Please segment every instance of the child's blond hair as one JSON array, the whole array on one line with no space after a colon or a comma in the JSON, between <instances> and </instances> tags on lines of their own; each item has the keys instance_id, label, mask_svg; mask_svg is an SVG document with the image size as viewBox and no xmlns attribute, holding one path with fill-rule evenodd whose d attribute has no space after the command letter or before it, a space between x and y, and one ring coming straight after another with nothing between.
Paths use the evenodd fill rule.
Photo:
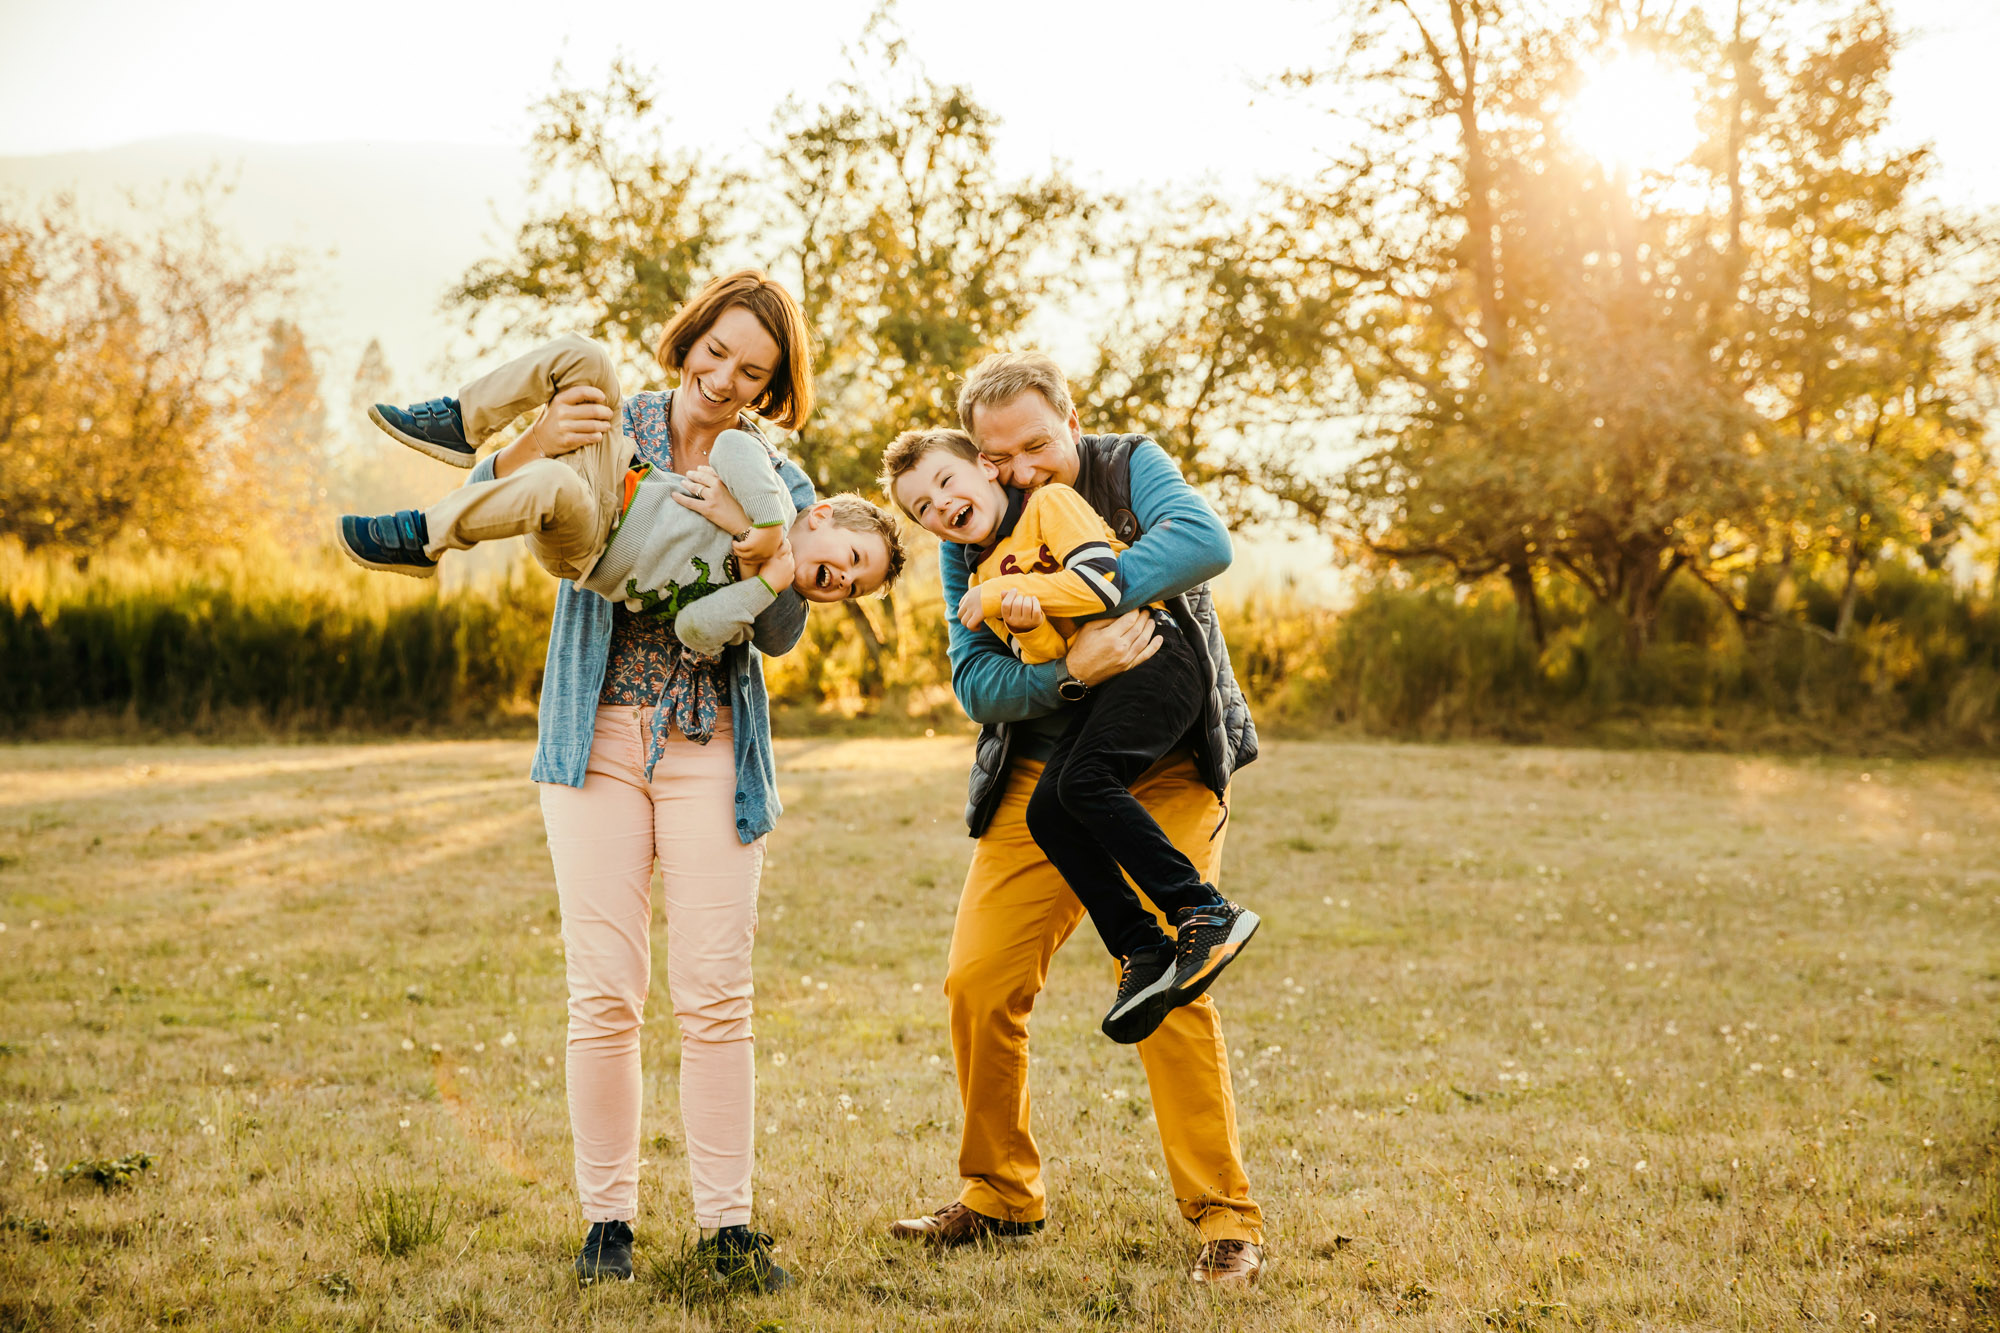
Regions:
<instances>
[{"instance_id":1,"label":"child's blond hair","mask_svg":"<svg viewBox=\"0 0 2000 1333\"><path fill-rule=\"evenodd\" d=\"M911 518L915 517L895 493L894 482L915 467L927 454L942 450L967 461L977 461L979 453L970 436L962 430L948 428L909 429L898 435L884 451L880 484L900 511Z\"/></svg>"},{"instance_id":2,"label":"child's blond hair","mask_svg":"<svg viewBox=\"0 0 2000 1333\"><path fill-rule=\"evenodd\" d=\"M826 498L823 502L829 506L835 526L848 531L881 536L887 548L887 573L877 592L886 594L896 581L904 567L906 555L900 532L900 524L892 513L858 494L840 493Z\"/></svg>"}]
</instances>

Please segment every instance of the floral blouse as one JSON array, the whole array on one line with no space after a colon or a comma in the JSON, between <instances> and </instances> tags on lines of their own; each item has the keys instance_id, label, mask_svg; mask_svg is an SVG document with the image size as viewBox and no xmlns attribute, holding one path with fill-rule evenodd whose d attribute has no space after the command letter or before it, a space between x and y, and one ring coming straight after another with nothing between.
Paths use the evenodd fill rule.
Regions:
<instances>
[{"instance_id":1,"label":"floral blouse","mask_svg":"<svg viewBox=\"0 0 2000 1333\"><path fill-rule=\"evenodd\" d=\"M618 604L614 609L609 657L599 704L655 707L645 766L648 777L662 750L669 724L699 745L712 739L719 711L726 699L726 682L721 659L696 653L678 641L669 616L635 613ZM628 396L623 403L624 427L635 443L638 458L664 471L673 470L668 422L671 392L644 392Z\"/></svg>"}]
</instances>

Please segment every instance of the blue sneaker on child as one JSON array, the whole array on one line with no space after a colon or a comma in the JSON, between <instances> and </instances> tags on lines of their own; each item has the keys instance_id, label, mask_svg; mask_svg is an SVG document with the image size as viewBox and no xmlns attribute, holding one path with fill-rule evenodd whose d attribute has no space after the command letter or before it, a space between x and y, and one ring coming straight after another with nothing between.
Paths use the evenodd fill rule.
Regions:
<instances>
[{"instance_id":1,"label":"blue sneaker on child","mask_svg":"<svg viewBox=\"0 0 2000 1333\"><path fill-rule=\"evenodd\" d=\"M424 553L428 538L426 517L420 510L402 510L392 514L373 517L343 514L338 524L338 541L342 550L353 562L366 568L424 578L435 577L438 562Z\"/></svg>"},{"instance_id":2,"label":"blue sneaker on child","mask_svg":"<svg viewBox=\"0 0 2000 1333\"><path fill-rule=\"evenodd\" d=\"M471 468L476 460L476 448L466 440L459 403L453 398L442 397L415 404L406 409L387 404L374 404L368 411L369 418L383 431L419 452L461 468Z\"/></svg>"}]
</instances>

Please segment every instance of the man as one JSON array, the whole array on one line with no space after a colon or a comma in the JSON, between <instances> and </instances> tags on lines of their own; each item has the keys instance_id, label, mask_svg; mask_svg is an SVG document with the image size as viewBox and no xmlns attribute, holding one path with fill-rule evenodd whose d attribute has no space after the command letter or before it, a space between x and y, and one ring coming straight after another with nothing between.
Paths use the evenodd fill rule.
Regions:
<instances>
[{"instance_id":1,"label":"man","mask_svg":"<svg viewBox=\"0 0 2000 1333\"><path fill-rule=\"evenodd\" d=\"M1024 665L991 633L950 622L953 689L969 716L983 725L966 817L977 842L954 925L946 984L952 1041L963 1111L959 1199L931 1215L894 1222L891 1234L945 1247L990 1239L1025 1239L1041 1229L1047 1211L1039 1154L1029 1128L1027 1020L1054 953L1079 925L1084 909L1028 833L1025 810L1043 763L1066 726L1065 711L1097 684L1148 658L1158 649L1147 603L1189 595L1175 607L1206 650L1214 691L1190 745L1177 749L1132 785L1131 791L1210 884L1218 880L1228 773L1256 755L1255 730L1229 665L1205 585L1232 557L1227 529L1158 445L1139 436L1082 436L1064 376L1046 355L1017 353L987 357L967 376L957 402L962 426L1010 485L1029 490L1055 480L1078 489L1129 546L1119 559L1124 595L1115 617L1084 625L1063 661ZM1225 1046L1215 1005L1206 997L1176 1009L1139 1048L1177 1202L1202 1239L1189 1276L1212 1286L1250 1285L1262 1272L1262 1218L1243 1169ZM946 544L939 555L946 607L956 607L968 586L967 547Z\"/></svg>"}]
</instances>

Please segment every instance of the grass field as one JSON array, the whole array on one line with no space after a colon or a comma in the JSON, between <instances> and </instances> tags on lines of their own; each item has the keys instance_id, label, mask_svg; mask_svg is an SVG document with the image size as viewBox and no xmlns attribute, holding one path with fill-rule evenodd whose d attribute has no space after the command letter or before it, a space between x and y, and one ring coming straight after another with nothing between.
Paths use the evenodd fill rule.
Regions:
<instances>
[{"instance_id":1,"label":"grass field","mask_svg":"<svg viewBox=\"0 0 2000 1333\"><path fill-rule=\"evenodd\" d=\"M993 1329L2000 1328L2000 767L1977 763L1785 762L1714 756L1315 743L1273 744L1236 790L1224 886L1267 917L1258 942L1221 985L1252 1180L1268 1213L1270 1270L1255 1293L1217 1301L1184 1281L1194 1242L1167 1198L1138 1060L1094 1031L1111 982L1094 938L1066 948L1035 1017L1035 1118L1051 1181L1052 1224L1033 1246L936 1258L882 1237L885 1222L952 1197L957 1121L939 982L967 844L958 821L968 743L958 739L795 742L781 746L787 816L774 838L758 944L759 1216L800 1285L771 1299L715 1293L674 1261L692 1236L675 1090L677 1044L660 977L645 1038L648 1090L639 1283L578 1292L567 1270L577 1239L560 1068L562 970L555 904L524 744L499 742L250 748L24 746L0 758L0 1328Z\"/></svg>"}]
</instances>

